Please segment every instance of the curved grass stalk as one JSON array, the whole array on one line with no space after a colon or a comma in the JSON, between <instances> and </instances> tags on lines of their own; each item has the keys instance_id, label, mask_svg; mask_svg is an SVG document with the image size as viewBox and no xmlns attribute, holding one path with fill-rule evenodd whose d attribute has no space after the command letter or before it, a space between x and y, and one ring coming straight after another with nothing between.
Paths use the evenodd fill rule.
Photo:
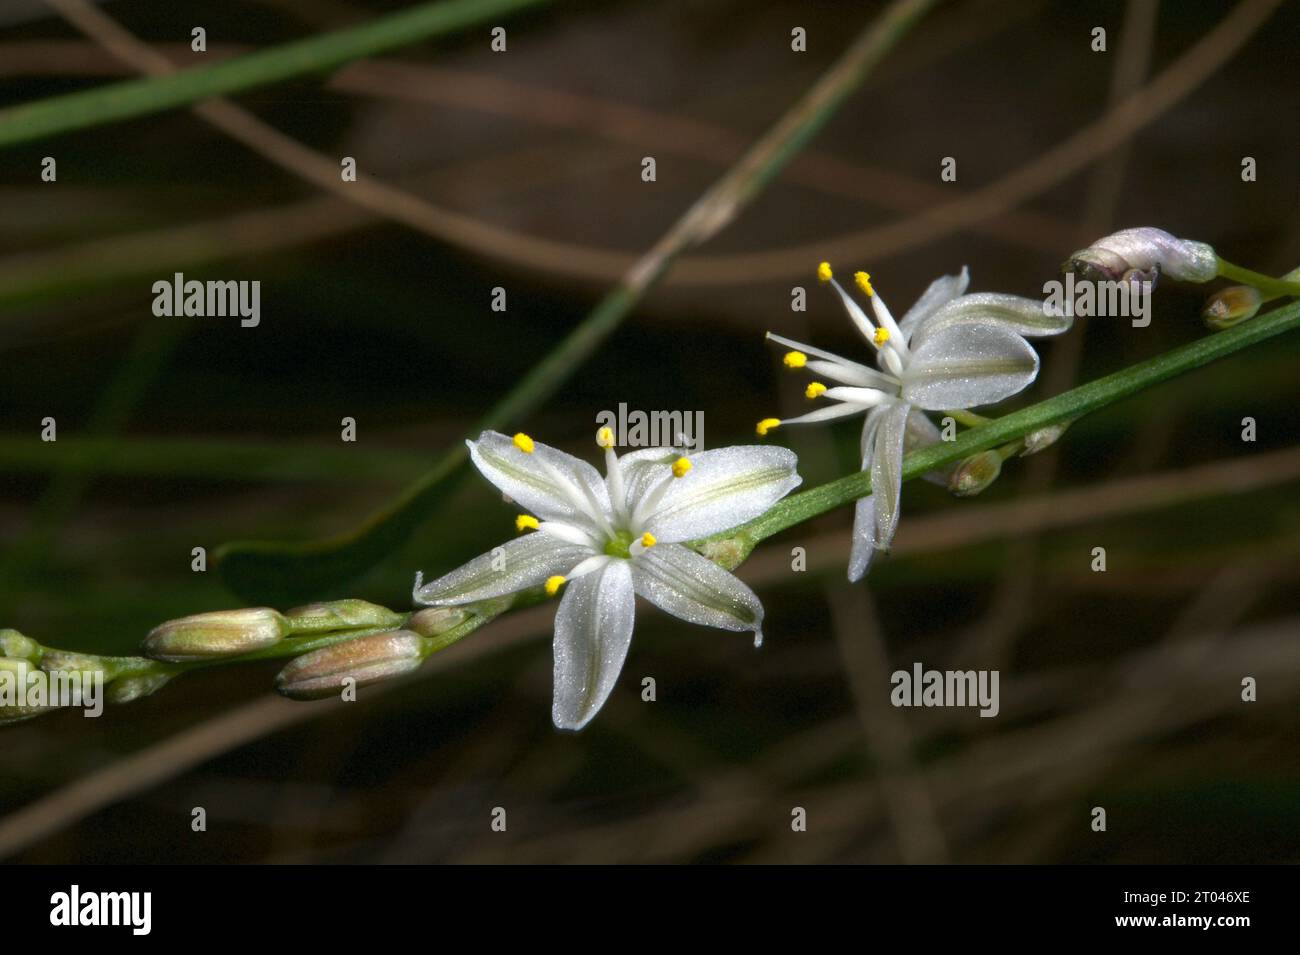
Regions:
<instances>
[{"instance_id":1,"label":"curved grass stalk","mask_svg":"<svg viewBox=\"0 0 1300 955\"><path fill-rule=\"evenodd\" d=\"M346 29L290 43L207 67L192 69L170 75L127 81L0 110L0 147L168 110L215 96L242 91L322 71L379 52L448 33L544 3L549 0L439 0Z\"/></svg>"}]
</instances>

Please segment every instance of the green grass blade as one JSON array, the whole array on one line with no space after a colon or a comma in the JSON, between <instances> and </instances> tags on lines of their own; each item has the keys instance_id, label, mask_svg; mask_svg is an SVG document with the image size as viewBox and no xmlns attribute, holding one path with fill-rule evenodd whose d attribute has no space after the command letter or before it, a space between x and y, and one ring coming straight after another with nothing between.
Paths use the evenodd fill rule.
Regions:
<instances>
[{"instance_id":1,"label":"green grass blade","mask_svg":"<svg viewBox=\"0 0 1300 955\"><path fill-rule=\"evenodd\" d=\"M182 71L171 75L127 81L0 110L0 147L7 146L171 109L219 95L230 94L328 70L352 60L505 16L548 0L443 0L422 5L354 27L301 40L211 66Z\"/></svg>"}]
</instances>

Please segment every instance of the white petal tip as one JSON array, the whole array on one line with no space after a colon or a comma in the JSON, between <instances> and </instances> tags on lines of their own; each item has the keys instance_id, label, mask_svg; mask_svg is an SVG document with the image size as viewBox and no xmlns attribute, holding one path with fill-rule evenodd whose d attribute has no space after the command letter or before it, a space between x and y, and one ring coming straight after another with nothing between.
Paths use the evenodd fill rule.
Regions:
<instances>
[{"instance_id":1,"label":"white petal tip","mask_svg":"<svg viewBox=\"0 0 1300 955\"><path fill-rule=\"evenodd\" d=\"M763 635L760 629L759 631L755 631L754 638L754 644L753 644L756 649L761 647L763 642Z\"/></svg>"}]
</instances>

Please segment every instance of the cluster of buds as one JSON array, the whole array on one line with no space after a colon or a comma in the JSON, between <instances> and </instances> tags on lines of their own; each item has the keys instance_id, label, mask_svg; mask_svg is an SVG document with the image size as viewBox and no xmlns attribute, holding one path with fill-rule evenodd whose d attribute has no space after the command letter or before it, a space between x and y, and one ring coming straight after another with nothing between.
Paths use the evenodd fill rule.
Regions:
<instances>
[{"instance_id":1,"label":"cluster of buds","mask_svg":"<svg viewBox=\"0 0 1300 955\"><path fill-rule=\"evenodd\" d=\"M111 658L48 649L17 631L0 629L0 725L23 720L67 706L67 700L61 701L51 689L53 674L73 679L61 685L75 688L75 698L92 705L85 689L93 681L96 686L107 684L117 677L120 669ZM97 710L88 715L99 715Z\"/></svg>"}]
</instances>

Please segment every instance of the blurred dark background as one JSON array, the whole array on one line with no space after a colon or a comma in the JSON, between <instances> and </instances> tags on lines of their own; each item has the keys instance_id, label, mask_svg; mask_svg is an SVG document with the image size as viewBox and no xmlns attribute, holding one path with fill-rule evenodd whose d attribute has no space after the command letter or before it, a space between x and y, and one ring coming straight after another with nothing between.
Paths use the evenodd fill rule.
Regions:
<instances>
[{"instance_id":1,"label":"blurred dark background","mask_svg":"<svg viewBox=\"0 0 1300 955\"><path fill-rule=\"evenodd\" d=\"M1080 421L1052 453L1008 463L998 484L971 501L919 482L908 485L896 553L857 588L843 582L849 512L838 512L778 537L739 570L768 608L764 648L642 608L623 680L599 718L578 736L550 726L550 612L506 618L433 659L415 679L348 705L286 703L270 694L275 665L198 673L95 721L65 712L0 730L0 815L36 805L45 831L8 856L22 862L478 861L1283 862L1300 855L1299 453L1295 448L1295 336L1250 350ZM190 572L191 548L241 539L307 540L349 530L419 476L589 310L618 277L820 74L884 7L883 3L561 3L507 19L508 53L491 53L487 26L234 98L276 128L426 202L504 231L492 250L381 221L317 190L180 109L6 149L0 183L0 622L59 648L129 654L161 619L242 604L216 571ZM1147 224L1211 243L1230 260L1278 275L1300 264L1296 107L1300 5L1282 4L1232 53L1212 33L1237 3L975 2L941 3L890 55L781 177L720 235L683 261L555 398L518 423L540 439L589 456L597 412L617 408L703 410L709 446L748 441L757 418L796 408L803 382L783 376L766 328L849 355L859 347L837 304L812 276L826 249L842 271L865 267L897 314L936 276L970 265L974 289L1036 295L1069 252L1118 227ZM363 22L402 4L360 0L167 3L115 0L102 9L184 66ZM1149 329L1098 319L1043 347L1044 373L1010 408L1045 397L1199 337L1204 288L1161 285ZM37 3L0 4L0 104L9 105L109 82L130 72ZM1156 80L1189 90L1081 168L1046 178L1008 208L914 244L881 229L1001 183L1026 184L1032 165L1106 116L1109 106ZM509 537L513 513L476 477L348 593L406 609L414 570L439 573ZM890 708L888 673L919 660L929 668L1000 668L1002 714ZM226 319L155 319L150 285L181 270L188 277L262 281L261 327ZM810 486L853 469L859 425L785 432ZM536 256L513 237L554 239L615 263L607 276L572 254ZM187 51L192 26L208 30L207 59ZM38 180L43 156L57 157L58 184ZM790 312L791 286L808 288L808 312ZM791 547L808 549L808 573L790 572ZM1242 677L1258 679L1259 702L1240 702ZM658 702L640 702L641 677L657 678ZM1091 807L1107 808L1108 832L1090 831ZM939 182L944 156L957 158L958 182ZM507 288L508 312L489 310L492 287ZM489 831L494 806L508 809L508 832ZM339 441L342 417L356 418L359 441ZM790 51L792 27L808 29L807 53ZM40 442L43 417L56 418L59 442ZM791 832L791 808L807 809L808 832ZM641 157L657 158L657 182L641 181ZM207 809L208 832L190 832L194 806ZM1107 548L1107 573L1090 571L1095 546ZM1244 416L1257 419L1258 441L1240 440ZM1257 182L1240 180L1244 156L1257 160ZM1096 26L1107 29L1107 53L1090 49Z\"/></svg>"}]
</instances>

